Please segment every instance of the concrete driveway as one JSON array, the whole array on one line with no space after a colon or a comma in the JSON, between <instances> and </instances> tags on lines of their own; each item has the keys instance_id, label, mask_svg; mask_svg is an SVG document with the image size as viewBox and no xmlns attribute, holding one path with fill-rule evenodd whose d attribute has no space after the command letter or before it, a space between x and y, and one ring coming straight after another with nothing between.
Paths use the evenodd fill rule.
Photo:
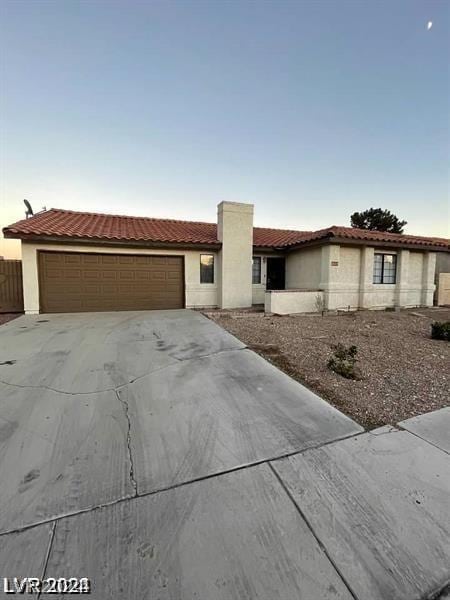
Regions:
<instances>
[{"instance_id":1,"label":"concrete driveway","mask_svg":"<svg viewBox=\"0 0 450 600\"><path fill-rule=\"evenodd\" d=\"M448 454L410 432L393 430L365 434L361 427L249 350L240 342L196 311L157 311L151 312L24 316L0 327L0 577L91 577L93 598L229 599L368 598L421 598L443 586L450 575L448 565L450 532L445 510L449 490Z\"/></svg>"}]
</instances>

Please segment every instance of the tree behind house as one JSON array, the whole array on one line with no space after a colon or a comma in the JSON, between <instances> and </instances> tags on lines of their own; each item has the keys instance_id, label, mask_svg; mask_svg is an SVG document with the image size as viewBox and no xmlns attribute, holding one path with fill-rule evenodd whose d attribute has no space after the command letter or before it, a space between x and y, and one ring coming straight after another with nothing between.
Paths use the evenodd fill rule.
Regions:
<instances>
[{"instance_id":1,"label":"tree behind house","mask_svg":"<svg viewBox=\"0 0 450 600\"><path fill-rule=\"evenodd\" d=\"M371 208L362 212L356 212L351 215L351 226L355 228L380 231L403 234L403 228L408 222L399 220L397 216L391 213L390 211L379 208Z\"/></svg>"}]
</instances>

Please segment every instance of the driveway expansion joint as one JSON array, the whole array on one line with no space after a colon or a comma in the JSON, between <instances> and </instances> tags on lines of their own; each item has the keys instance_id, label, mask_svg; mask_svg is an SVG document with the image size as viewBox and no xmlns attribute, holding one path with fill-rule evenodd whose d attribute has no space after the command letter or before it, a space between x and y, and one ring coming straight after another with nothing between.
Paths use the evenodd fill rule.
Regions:
<instances>
[{"instance_id":1,"label":"driveway expansion joint","mask_svg":"<svg viewBox=\"0 0 450 600\"><path fill-rule=\"evenodd\" d=\"M323 552L343 582L352 598L355 600L359 600L357 595L352 589L350 585L342 573L342 572L316 533L313 527L306 516L303 512L279 474L273 465L269 462L268 464L271 470L290 500L309 529Z\"/></svg>"},{"instance_id":2,"label":"driveway expansion joint","mask_svg":"<svg viewBox=\"0 0 450 600\"><path fill-rule=\"evenodd\" d=\"M42 580L45 580L47 571L47 568L55 536L55 532L57 524L57 521L54 521L53 523L51 532L48 546L46 554L43 568L42 573ZM37 600L40 600L42 593L43 592L39 592Z\"/></svg>"},{"instance_id":3,"label":"driveway expansion joint","mask_svg":"<svg viewBox=\"0 0 450 600\"><path fill-rule=\"evenodd\" d=\"M133 485L135 492L133 495L128 495L106 502L100 503L94 506L79 509L72 512L67 512L42 521L38 521L10 530L0 531L0 537L19 532L50 523L56 523L60 520L103 509L123 502L152 496L192 484L251 468L259 466L266 463L272 467L271 463L304 453L312 450L316 450L328 445L363 435L367 431L360 431L362 432L349 434L339 438L326 441L317 445L286 453L276 456L262 459L249 463L230 468L226 470L204 475L190 480L177 483L141 493L137 493L137 483L135 480L134 463L131 456L131 448L130 451L130 460L132 476L132 482L136 483L136 487ZM125 401L119 399L122 405Z\"/></svg>"},{"instance_id":4,"label":"driveway expansion joint","mask_svg":"<svg viewBox=\"0 0 450 600\"><path fill-rule=\"evenodd\" d=\"M397 426L399 431L405 432L415 436L416 437L422 441L425 442L430 445L444 453L448 455L450 455L450 454L446 449L439 446L433 442L428 439L427 439L418 433L404 427L399 423ZM449 585L450 587L450 583L449 581Z\"/></svg>"}]
</instances>

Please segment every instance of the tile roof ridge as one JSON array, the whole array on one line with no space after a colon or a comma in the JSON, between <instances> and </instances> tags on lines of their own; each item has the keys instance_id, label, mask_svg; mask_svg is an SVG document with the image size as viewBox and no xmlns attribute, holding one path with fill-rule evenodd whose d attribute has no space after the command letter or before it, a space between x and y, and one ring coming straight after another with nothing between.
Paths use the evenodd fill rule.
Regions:
<instances>
[{"instance_id":1,"label":"tile roof ridge","mask_svg":"<svg viewBox=\"0 0 450 600\"><path fill-rule=\"evenodd\" d=\"M196 221L159 217L161 218L153 217L120 214L112 213L106 213L86 211L75 211L75 210L52 207L52 208L34 215L41 214L44 212L64 213L77 215L106 217L121 218L137 220L177 223L188 224L211 225L216 225L216 223L201 221Z\"/></svg>"},{"instance_id":2,"label":"tile roof ridge","mask_svg":"<svg viewBox=\"0 0 450 600\"><path fill-rule=\"evenodd\" d=\"M390 235L398 237L399 239L404 238L414 238L431 240L435 240L444 242L448 242L450 239L435 236L431 236L419 235L411 233L401 233L391 232L373 229L358 228L350 226L339 226L333 225L328 229L336 231L343 230L347 232L352 232L364 234L385 235Z\"/></svg>"},{"instance_id":3,"label":"tile roof ridge","mask_svg":"<svg viewBox=\"0 0 450 600\"><path fill-rule=\"evenodd\" d=\"M272 227L268 227L254 226L253 229L256 229L268 231L282 232L287 233L287 232L296 234L301 233L301 234L305 234L314 233L311 231L305 230L277 228Z\"/></svg>"}]
</instances>

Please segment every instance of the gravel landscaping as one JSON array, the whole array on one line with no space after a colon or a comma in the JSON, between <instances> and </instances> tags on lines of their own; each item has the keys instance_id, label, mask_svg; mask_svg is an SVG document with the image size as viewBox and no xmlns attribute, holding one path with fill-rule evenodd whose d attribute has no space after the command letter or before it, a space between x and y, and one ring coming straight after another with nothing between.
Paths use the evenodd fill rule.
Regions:
<instances>
[{"instance_id":1,"label":"gravel landscaping","mask_svg":"<svg viewBox=\"0 0 450 600\"><path fill-rule=\"evenodd\" d=\"M382 312L366 311L345 313L335 316L267 316L260 312L207 312L208 316L275 365L317 393L368 429L387 424L395 424L404 419L449 405L450 375L450 343L430 339L430 325L434 320L445 321L450 320L450 309L435 308L406 310L399 312ZM326 365L337 343L357 346L358 369L361 375L359 380L346 379L330 370Z\"/></svg>"}]
</instances>

